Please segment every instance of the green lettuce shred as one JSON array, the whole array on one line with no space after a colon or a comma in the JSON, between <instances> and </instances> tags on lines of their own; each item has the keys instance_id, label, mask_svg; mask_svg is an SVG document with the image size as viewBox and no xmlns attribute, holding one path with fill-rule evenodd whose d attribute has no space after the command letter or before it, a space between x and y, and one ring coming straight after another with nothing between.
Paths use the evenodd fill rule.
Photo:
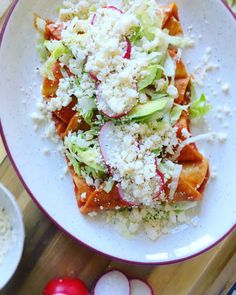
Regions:
<instances>
[{"instance_id":1,"label":"green lettuce shred","mask_svg":"<svg viewBox=\"0 0 236 295\"><path fill-rule=\"evenodd\" d=\"M197 99L197 95L195 87L192 81L191 83L191 99L190 110L190 114L191 118L195 119L200 118L204 116L209 113L212 109L212 108L211 104L208 103L205 95L203 94L202 93L199 99Z\"/></svg>"},{"instance_id":2,"label":"green lettuce shred","mask_svg":"<svg viewBox=\"0 0 236 295\"><path fill-rule=\"evenodd\" d=\"M155 81L153 80L159 79L161 78L163 71L162 67L159 65L150 65L150 66L146 68L146 73L144 77L138 81L138 90L140 91L152 84Z\"/></svg>"},{"instance_id":3,"label":"green lettuce shred","mask_svg":"<svg viewBox=\"0 0 236 295\"><path fill-rule=\"evenodd\" d=\"M172 126L176 124L176 123L179 119L183 110L180 106L176 105L177 106L174 106L170 112L170 118L171 124Z\"/></svg>"},{"instance_id":4,"label":"green lettuce shred","mask_svg":"<svg viewBox=\"0 0 236 295\"><path fill-rule=\"evenodd\" d=\"M52 71L53 67L57 61L62 55L71 53L69 49L61 42L57 43L58 46L52 51L51 55L48 59L44 65L43 70L42 68L42 73L44 77L48 77L48 79L53 80L55 78Z\"/></svg>"},{"instance_id":5,"label":"green lettuce shred","mask_svg":"<svg viewBox=\"0 0 236 295\"><path fill-rule=\"evenodd\" d=\"M40 58L41 62L45 62L47 60L48 56L48 51L44 43L44 38L41 36L39 36L36 41L36 50Z\"/></svg>"}]
</instances>

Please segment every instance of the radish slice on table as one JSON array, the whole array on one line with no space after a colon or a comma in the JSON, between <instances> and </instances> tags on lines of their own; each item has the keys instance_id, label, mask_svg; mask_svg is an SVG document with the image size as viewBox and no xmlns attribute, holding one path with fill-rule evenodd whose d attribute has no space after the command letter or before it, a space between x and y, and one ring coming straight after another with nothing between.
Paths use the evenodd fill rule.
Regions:
<instances>
[{"instance_id":1,"label":"radish slice on table","mask_svg":"<svg viewBox=\"0 0 236 295\"><path fill-rule=\"evenodd\" d=\"M110 271L102 276L98 281L95 286L94 293L94 295L109 295L113 294L118 295L129 295L130 293L130 288L129 281L125 275L119 271Z\"/></svg>"},{"instance_id":2,"label":"radish slice on table","mask_svg":"<svg viewBox=\"0 0 236 295\"><path fill-rule=\"evenodd\" d=\"M107 117L115 119L121 118L121 117L125 116L132 110L133 106L128 110L122 113L116 113L112 110L111 109L107 104L102 95L101 89L100 91L98 86L98 92L96 96L96 101L98 105L100 108L99 110ZM104 111L101 107L105 106L106 108ZM100 82L99 79L98 82ZM95 75L94 77L96 77ZM91 74L90 75L91 77Z\"/></svg>"},{"instance_id":3,"label":"radish slice on table","mask_svg":"<svg viewBox=\"0 0 236 295\"><path fill-rule=\"evenodd\" d=\"M124 14L124 12L118 8L114 6L105 6L104 8L110 9L120 12L122 14Z\"/></svg>"},{"instance_id":4,"label":"radish slice on table","mask_svg":"<svg viewBox=\"0 0 236 295\"><path fill-rule=\"evenodd\" d=\"M141 280L137 279L133 279L131 280L130 281L130 295L154 295L154 293L152 289L148 284Z\"/></svg>"},{"instance_id":5,"label":"radish slice on table","mask_svg":"<svg viewBox=\"0 0 236 295\"><path fill-rule=\"evenodd\" d=\"M126 51L124 56L123 57L123 58L128 59L132 58L131 57L131 49L132 51L131 43L127 37L126 38Z\"/></svg>"}]
</instances>

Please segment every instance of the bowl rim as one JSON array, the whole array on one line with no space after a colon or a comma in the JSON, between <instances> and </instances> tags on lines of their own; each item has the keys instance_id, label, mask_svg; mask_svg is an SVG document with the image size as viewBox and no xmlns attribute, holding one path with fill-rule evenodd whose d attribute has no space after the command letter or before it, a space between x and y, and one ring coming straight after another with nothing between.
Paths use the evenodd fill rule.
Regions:
<instances>
[{"instance_id":1,"label":"bowl rim","mask_svg":"<svg viewBox=\"0 0 236 295\"><path fill-rule=\"evenodd\" d=\"M20 248L17 254L17 260L15 260L15 264L11 273L9 273L9 278L8 276L7 280L3 281L3 284L0 283L0 290L2 290L10 280L14 274L21 260L22 254L23 254L25 235L25 231L23 219L23 216L18 204L13 194L0 182L0 193L2 192L5 198L9 200L14 212L16 213L16 215L19 231L19 235L17 235L18 241L19 242L20 240Z\"/></svg>"},{"instance_id":2,"label":"bowl rim","mask_svg":"<svg viewBox=\"0 0 236 295\"><path fill-rule=\"evenodd\" d=\"M141 262L125 259L123 259L114 255L108 254L98 250L90 245L82 241L78 238L73 235L57 222L42 206L37 199L33 194L28 186L24 180L14 160L12 155L7 143L6 137L4 133L3 127L0 118L0 134L2 138L3 144L5 148L10 161L17 175L25 189L31 198L45 216L56 225L57 228L59 229L78 244L81 244L100 254L116 260L131 264L140 265L168 265L177 263L189 260L202 254L208 251L217 245L222 241L232 232L236 229L236 223L231 227L229 229L226 233L214 242L205 248L190 255L177 259L173 259L165 261L161 261ZM5 31L10 20L13 12L19 1L20 0L13 0L10 8L8 12L2 28L0 32L0 50L1 47ZM219 0L226 9L227 9L236 22L236 15L226 1L227 0Z\"/></svg>"}]
</instances>

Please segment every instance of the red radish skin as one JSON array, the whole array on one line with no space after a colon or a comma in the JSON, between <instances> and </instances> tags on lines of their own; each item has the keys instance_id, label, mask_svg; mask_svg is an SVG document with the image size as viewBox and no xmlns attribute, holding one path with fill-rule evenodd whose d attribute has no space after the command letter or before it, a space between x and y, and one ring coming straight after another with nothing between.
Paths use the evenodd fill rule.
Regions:
<instances>
[{"instance_id":1,"label":"red radish skin","mask_svg":"<svg viewBox=\"0 0 236 295\"><path fill-rule=\"evenodd\" d=\"M96 75L92 72L90 70L89 74L91 78L92 79L96 82L99 83L100 82Z\"/></svg>"},{"instance_id":2,"label":"red radish skin","mask_svg":"<svg viewBox=\"0 0 236 295\"><path fill-rule=\"evenodd\" d=\"M59 294L78 295L90 295L90 293L84 283L80 280L75 278L71 278L67 277L68 278L60 278L52 279L52 280L48 282L43 291L43 295L55 295Z\"/></svg>"},{"instance_id":3,"label":"red radish skin","mask_svg":"<svg viewBox=\"0 0 236 295\"><path fill-rule=\"evenodd\" d=\"M91 25L94 25L96 18L96 14L94 14L91 21Z\"/></svg>"},{"instance_id":4,"label":"red radish skin","mask_svg":"<svg viewBox=\"0 0 236 295\"><path fill-rule=\"evenodd\" d=\"M132 49L131 43L127 37L125 38L126 40L126 51L124 56L123 57L124 59L128 59L128 61L131 57L131 53Z\"/></svg>"},{"instance_id":5,"label":"red radish skin","mask_svg":"<svg viewBox=\"0 0 236 295\"><path fill-rule=\"evenodd\" d=\"M113 176L112 169L110 165L109 164L109 151L111 151L110 147L109 146L108 140L112 138L113 137L109 134L112 130L113 126L114 126L112 122L107 122L101 127L98 138L99 145L104 163L105 163L108 169L108 171L111 177ZM133 202L129 202L125 199L124 194L120 186L120 184L117 184L118 189L121 200L125 202L129 207L137 206L140 204ZM107 137L105 136L108 135Z\"/></svg>"},{"instance_id":6,"label":"red radish skin","mask_svg":"<svg viewBox=\"0 0 236 295\"><path fill-rule=\"evenodd\" d=\"M96 295L111 295L113 290L113 294L120 295L129 295L130 293L130 284L128 278L121 272L117 270L112 270L102 275L98 281L97 282L95 286L93 294Z\"/></svg>"},{"instance_id":7,"label":"red radish skin","mask_svg":"<svg viewBox=\"0 0 236 295\"><path fill-rule=\"evenodd\" d=\"M112 121L106 123L101 127L98 138L99 145L104 162L108 169L109 173L112 178L113 174L112 169L110 165L111 156L110 152L112 152L112 147L120 146L119 145L119 141L115 140L114 135L113 137L114 131L114 125ZM117 185L119 193L121 200L127 203L127 206L132 207L137 207L141 204L137 202L129 202L125 196L125 192L122 189L119 183ZM164 188L164 176L158 169L157 164L157 160L155 160L156 170L156 174L158 179L161 179L161 184L160 189L157 193L156 196L152 199L157 199ZM139 139L137 138L136 140L139 145Z\"/></svg>"},{"instance_id":8,"label":"red radish skin","mask_svg":"<svg viewBox=\"0 0 236 295\"><path fill-rule=\"evenodd\" d=\"M114 6L104 6L104 8L115 10L121 13L122 14L124 14L124 12L118 8Z\"/></svg>"},{"instance_id":9,"label":"red radish skin","mask_svg":"<svg viewBox=\"0 0 236 295\"><path fill-rule=\"evenodd\" d=\"M137 207L141 204L140 203L136 202L130 202L126 200L124 192L121 187L120 184L117 184L118 189L120 197L122 200L123 201L130 207Z\"/></svg>"},{"instance_id":10,"label":"red radish skin","mask_svg":"<svg viewBox=\"0 0 236 295\"><path fill-rule=\"evenodd\" d=\"M138 279L131 279L130 282L130 295L154 295L154 293L152 287L146 282L142 280Z\"/></svg>"}]
</instances>

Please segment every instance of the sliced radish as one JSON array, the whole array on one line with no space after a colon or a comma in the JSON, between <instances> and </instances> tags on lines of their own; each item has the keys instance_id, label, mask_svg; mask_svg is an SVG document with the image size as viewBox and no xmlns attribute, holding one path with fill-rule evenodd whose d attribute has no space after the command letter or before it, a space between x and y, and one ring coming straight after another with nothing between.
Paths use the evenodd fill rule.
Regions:
<instances>
[{"instance_id":1,"label":"sliced radish","mask_svg":"<svg viewBox=\"0 0 236 295\"><path fill-rule=\"evenodd\" d=\"M111 110L104 99L101 91L98 86L97 90L98 90L96 97L97 104L100 106L100 110L105 116L110 118L117 119L127 115L131 110L134 107L132 107L128 110L124 112L120 113L116 113L112 110ZM104 105L106 109L105 110L103 109ZM99 80L98 81L99 83Z\"/></svg>"},{"instance_id":2,"label":"sliced radish","mask_svg":"<svg viewBox=\"0 0 236 295\"><path fill-rule=\"evenodd\" d=\"M100 82L96 75L92 72L90 70L89 74L92 79L96 82Z\"/></svg>"},{"instance_id":3,"label":"sliced radish","mask_svg":"<svg viewBox=\"0 0 236 295\"><path fill-rule=\"evenodd\" d=\"M119 154L121 153L121 149L123 142L123 140L117 137L116 136L116 129L114 123L110 121L110 122L105 123L100 130L98 139L101 152L104 161L106 165L111 176L113 176L113 172L110 163L112 163L113 158L115 154ZM164 176L159 170L157 164L157 160L155 160L156 170L156 183L161 183L158 191L153 198L153 199L157 199L160 195L161 193L164 189ZM140 204L139 202L133 201L131 202L127 200L129 199L126 195L125 191L121 188L119 182L117 185L120 197L120 198L130 206L139 206ZM136 140L137 144L139 144L139 140L137 138Z\"/></svg>"},{"instance_id":4,"label":"sliced radish","mask_svg":"<svg viewBox=\"0 0 236 295\"><path fill-rule=\"evenodd\" d=\"M131 43L127 37L126 38L126 51L124 56L123 57L123 58L128 59L132 58L131 57L131 52L132 48Z\"/></svg>"},{"instance_id":5,"label":"sliced radish","mask_svg":"<svg viewBox=\"0 0 236 295\"><path fill-rule=\"evenodd\" d=\"M141 280L137 279L134 279L130 280L130 295L154 295L154 293L150 285L149 285L145 282Z\"/></svg>"},{"instance_id":6,"label":"sliced radish","mask_svg":"<svg viewBox=\"0 0 236 295\"><path fill-rule=\"evenodd\" d=\"M99 279L95 286L94 293L94 295L109 295L113 294L120 295L129 295L130 293L130 287L128 278L122 273L119 271L114 270L106 273Z\"/></svg>"},{"instance_id":7,"label":"sliced radish","mask_svg":"<svg viewBox=\"0 0 236 295\"><path fill-rule=\"evenodd\" d=\"M122 14L124 14L124 12L118 8L114 6L105 6L102 8L106 8L114 10L120 12Z\"/></svg>"},{"instance_id":8,"label":"sliced radish","mask_svg":"<svg viewBox=\"0 0 236 295\"><path fill-rule=\"evenodd\" d=\"M120 197L122 200L123 201L126 203L127 203L128 206L133 207L137 207L141 204L140 203L136 202L133 202L127 201L127 199L125 195L125 193L122 189L120 185L121 184L117 184L118 189Z\"/></svg>"},{"instance_id":9,"label":"sliced radish","mask_svg":"<svg viewBox=\"0 0 236 295\"><path fill-rule=\"evenodd\" d=\"M112 155L114 151L116 153L117 151L116 146L121 146L121 142L118 141L117 138L114 137L114 132L115 132L114 128L114 124L112 122L108 122L104 124L100 130L98 139L100 148L102 155L104 161L108 168L109 173L112 175L110 164L109 164L112 158Z\"/></svg>"},{"instance_id":10,"label":"sliced radish","mask_svg":"<svg viewBox=\"0 0 236 295\"><path fill-rule=\"evenodd\" d=\"M165 180L164 177L163 173L159 170L158 166L157 159L155 159L156 170L156 174L161 183L160 186L160 187L157 193L153 199L158 199L158 198L164 189Z\"/></svg>"},{"instance_id":11,"label":"sliced radish","mask_svg":"<svg viewBox=\"0 0 236 295\"><path fill-rule=\"evenodd\" d=\"M94 25L96 17L96 15L95 13L92 17L91 21L91 25Z\"/></svg>"}]
</instances>

